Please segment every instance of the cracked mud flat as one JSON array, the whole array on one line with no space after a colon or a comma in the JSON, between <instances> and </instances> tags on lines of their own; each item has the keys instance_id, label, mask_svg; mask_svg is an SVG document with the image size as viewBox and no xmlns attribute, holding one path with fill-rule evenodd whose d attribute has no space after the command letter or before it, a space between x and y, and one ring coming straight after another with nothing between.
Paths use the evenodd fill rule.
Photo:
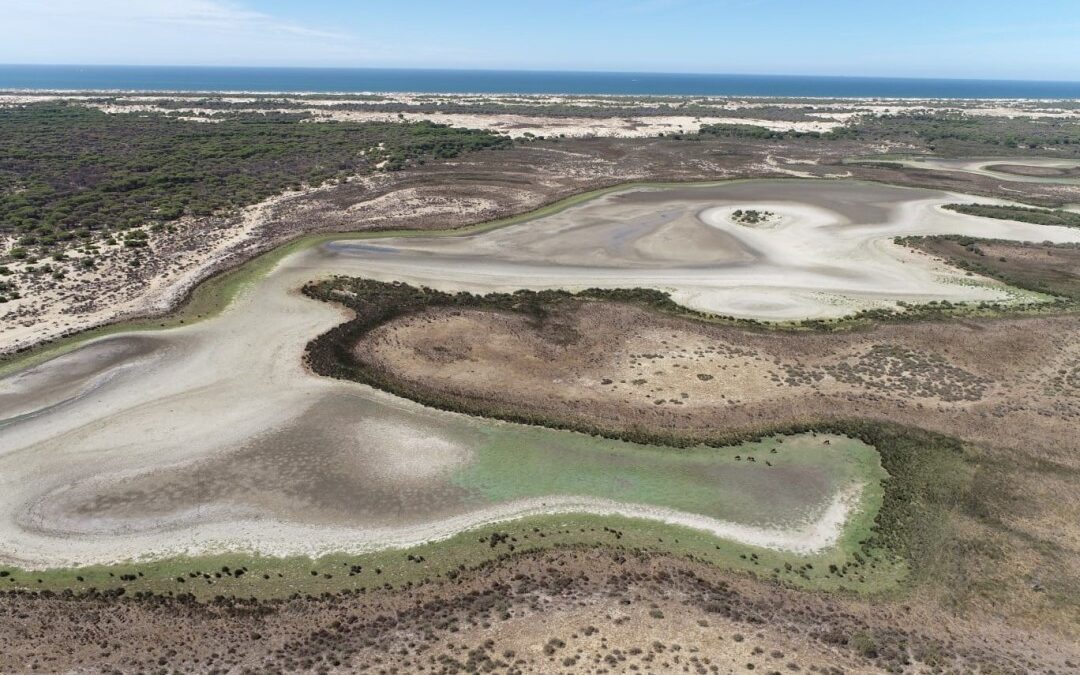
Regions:
<instances>
[{"instance_id":1,"label":"cracked mud flat","mask_svg":"<svg viewBox=\"0 0 1080 675\"><path fill-rule=\"evenodd\" d=\"M144 556L240 549L283 555L368 549L448 536L463 528L531 513L581 511L624 514L686 525L751 544L805 552L834 544L854 508L865 508L857 489L871 480L860 444L834 442L832 452L813 451L812 441L781 471L730 465L730 454L709 450L692 462L674 452L438 412L359 385L318 378L303 370L299 357L307 341L346 318L339 310L303 298L295 289L311 279L337 273L479 289L523 287L650 286L674 290L676 298L693 306L766 318L808 316L849 309L868 297L881 302L905 298L990 299L1003 297L1000 287L954 285L958 274L901 251L887 240L897 234L956 232L1003 238L1080 240L1076 231L1006 222L992 224L934 208L954 197L941 193L850 183L756 181L712 187L630 190L551 216L483 235L438 241L424 238L334 244L290 255L218 317L178 329L108 338L2 381L1 420L8 420L0 444L0 559L36 567L101 562ZM772 226L751 228L725 216L740 205L779 213ZM548 458L519 485L496 480L524 457ZM591 484L574 483L579 467L561 460L605 457ZM659 468L665 490L654 489L641 477L640 466ZM856 299L840 306L822 300L820 293Z\"/></svg>"}]
</instances>

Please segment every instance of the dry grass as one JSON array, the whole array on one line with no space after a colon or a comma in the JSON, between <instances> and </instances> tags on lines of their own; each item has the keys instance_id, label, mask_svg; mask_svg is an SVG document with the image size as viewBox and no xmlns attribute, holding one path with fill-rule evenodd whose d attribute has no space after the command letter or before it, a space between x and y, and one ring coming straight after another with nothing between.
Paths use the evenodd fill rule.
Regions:
<instances>
[{"instance_id":1,"label":"dry grass","mask_svg":"<svg viewBox=\"0 0 1080 675\"><path fill-rule=\"evenodd\" d=\"M1080 328L1080 319L1071 316L886 325L849 333L803 334L743 330L665 316L635 306L581 301L561 304L539 322L523 314L480 310L438 309L398 318L364 336L353 351L357 358L411 384L479 406L493 404L556 418L571 418L612 430L641 426L692 436L718 430L733 432L783 420L870 418L918 426L993 447L1021 447L1030 455L1077 467L1075 426L1080 420L1080 393L1069 376L1080 360L1080 346L1072 338Z\"/></svg>"},{"instance_id":2,"label":"dry grass","mask_svg":"<svg viewBox=\"0 0 1080 675\"><path fill-rule=\"evenodd\" d=\"M1080 392L1070 376L1080 362L1077 316L882 325L866 330L828 334L745 330L667 316L631 305L575 300L551 305L541 316L477 309L435 309L394 319L360 339L353 356L391 380L398 379L410 390L429 392L433 400L453 401L455 409L506 416L531 414L558 425L581 426L618 436L643 432L707 438L815 421L856 419L904 424L958 437L970 445L965 460L957 465L925 468L930 472L961 472L968 487L959 492L932 476L923 476L942 493L944 525L910 552L918 564L922 600L961 616L1003 616L1020 625L1070 625L1080 598L1080 512L1072 495L1080 467L1074 430L1080 417Z\"/></svg>"},{"instance_id":3,"label":"dry grass","mask_svg":"<svg viewBox=\"0 0 1080 675\"><path fill-rule=\"evenodd\" d=\"M508 557L480 569L419 586L268 602L223 599L205 604L159 597L129 599L16 595L0 596L0 670L77 671L266 672L681 672L704 673L753 671L767 673L899 672L904 669L1014 673L1067 671L1080 661L1076 646L1041 631L1027 633L1024 640L1009 642L1010 630L994 618L963 619L930 608L885 600L871 607L839 597L793 591L726 574L709 565L665 557L602 549L557 551ZM64 649L41 649L44 644L65 645Z\"/></svg>"}]
</instances>

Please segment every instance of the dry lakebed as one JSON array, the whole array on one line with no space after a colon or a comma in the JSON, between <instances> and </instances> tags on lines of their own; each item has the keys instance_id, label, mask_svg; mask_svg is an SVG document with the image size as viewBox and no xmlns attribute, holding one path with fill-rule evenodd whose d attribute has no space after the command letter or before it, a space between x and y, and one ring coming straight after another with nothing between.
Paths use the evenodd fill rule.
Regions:
<instances>
[{"instance_id":1,"label":"dry lakebed","mask_svg":"<svg viewBox=\"0 0 1080 675\"><path fill-rule=\"evenodd\" d=\"M937 191L845 181L756 180L704 185L627 187L548 215L486 232L447 237L342 238L288 254L267 275L258 277L219 315L175 328L114 334L6 376L0 383L0 562L35 569L239 551L278 557L371 551L446 539L478 526L521 518L569 514L611 515L756 547L812 556L863 533L880 505L883 470L872 447L853 439L822 434L767 438L740 447L679 449L637 444L435 410L370 387L314 375L300 360L307 342L349 318L343 308L307 299L297 290L311 280L341 275L475 292L527 289L650 288L665 291L680 305L710 313L773 321L835 317L898 303L1038 301L1039 297L962 271L892 242L895 236L949 234L1018 240L1080 243L1080 230L974 217L940 209L946 202L995 202Z\"/></svg>"}]
</instances>

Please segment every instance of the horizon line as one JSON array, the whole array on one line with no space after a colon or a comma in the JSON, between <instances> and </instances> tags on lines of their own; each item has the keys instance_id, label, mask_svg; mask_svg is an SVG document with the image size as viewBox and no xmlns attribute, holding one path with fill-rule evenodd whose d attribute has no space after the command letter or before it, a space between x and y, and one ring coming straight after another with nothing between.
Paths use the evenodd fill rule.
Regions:
<instances>
[{"instance_id":1,"label":"horizon line","mask_svg":"<svg viewBox=\"0 0 1080 675\"><path fill-rule=\"evenodd\" d=\"M718 72L612 70L520 68L503 69L495 68L450 68L407 66L309 66L259 65L231 65L145 64L97 63L0 63L0 67L93 68L137 68L141 69L164 68L188 69L301 70L381 71L437 72L458 73L540 73L574 75L634 75L657 76L777 78L864 80L985 82L1068 84L1080 84L1080 79L1072 80L978 77L942 77L883 75L855 75Z\"/></svg>"}]
</instances>

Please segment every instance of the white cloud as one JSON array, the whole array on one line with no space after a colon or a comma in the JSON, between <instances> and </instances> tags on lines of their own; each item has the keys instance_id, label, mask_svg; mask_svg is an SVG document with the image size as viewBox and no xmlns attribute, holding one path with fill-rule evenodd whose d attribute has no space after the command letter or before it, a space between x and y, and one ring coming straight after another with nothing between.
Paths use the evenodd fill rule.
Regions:
<instances>
[{"instance_id":1,"label":"white cloud","mask_svg":"<svg viewBox=\"0 0 1080 675\"><path fill-rule=\"evenodd\" d=\"M135 2L116 0L8 0L0 3L6 19L17 18L18 14L52 20L71 20L132 25L145 24L167 24L179 26L191 26L223 31L251 30L276 31L314 37L345 38L343 34L321 30L278 20L265 13L248 9L233 3L216 0L139 0Z\"/></svg>"},{"instance_id":2,"label":"white cloud","mask_svg":"<svg viewBox=\"0 0 1080 675\"><path fill-rule=\"evenodd\" d=\"M0 0L0 13L6 25L0 29L0 62L77 63L258 63L315 62L321 58L362 60L372 55L370 40L364 45L347 33L296 23L231 2L220 0Z\"/></svg>"}]
</instances>

